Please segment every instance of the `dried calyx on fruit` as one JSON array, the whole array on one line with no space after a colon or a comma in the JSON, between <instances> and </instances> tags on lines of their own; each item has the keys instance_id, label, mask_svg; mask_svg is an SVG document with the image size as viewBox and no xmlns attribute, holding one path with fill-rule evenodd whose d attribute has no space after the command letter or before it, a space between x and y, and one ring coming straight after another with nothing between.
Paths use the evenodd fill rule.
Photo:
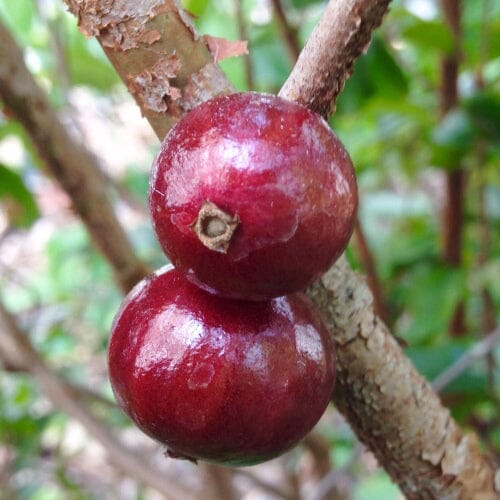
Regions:
<instances>
[{"instance_id":1,"label":"dried calyx on fruit","mask_svg":"<svg viewBox=\"0 0 500 500\"><path fill-rule=\"evenodd\" d=\"M139 283L125 299L113 323L109 349L109 374L114 393L120 406L144 432L167 446L169 455L194 460L201 459L228 465L250 465L270 459L293 447L316 423L326 408L332 393L335 374L333 344L317 310L304 294L295 294L262 302L235 301L208 294L192 284L177 270L165 267Z\"/></svg>"},{"instance_id":2,"label":"dried calyx on fruit","mask_svg":"<svg viewBox=\"0 0 500 500\"><path fill-rule=\"evenodd\" d=\"M262 300L301 290L321 275L343 252L352 233L357 205L357 190L353 166L345 149L322 118L304 107L274 96L255 93L241 93L216 98L202 104L186 115L168 134L155 161L150 183L149 202L154 227L161 245L173 264L194 283L212 293L226 297L251 300Z\"/></svg>"}]
</instances>

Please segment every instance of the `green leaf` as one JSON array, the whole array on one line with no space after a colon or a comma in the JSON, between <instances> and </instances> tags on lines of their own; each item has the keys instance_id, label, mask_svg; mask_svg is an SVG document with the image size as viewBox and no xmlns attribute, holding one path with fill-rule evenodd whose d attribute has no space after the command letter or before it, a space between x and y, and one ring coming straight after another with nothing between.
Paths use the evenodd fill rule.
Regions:
<instances>
[{"instance_id":1,"label":"green leaf","mask_svg":"<svg viewBox=\"0 0 500 500\"><path fill-rule=\"evenodd\" d=\"M90 86L102 91L108 91L111 87L119 82L119 78L109 62L98 52L102 50L98 45L95 39L89 40L85 40L79 33L75 33L68 44L68 50L67 57L70 76L71 80L74 85L85 85Z\"/></svg>"},{"instance_id":2,"label":"green leaf","mask_svg":"<svg viewBox=\"0 0 500 500\"><path fill-rule=\"evenodd\" d=\"M387 46L380 37L374 37L371 44L366 57L367 68L372 86L378 93L395 98L404 96L408 91L408 81L405 74L389 50Z\"/></svg>"},{"instance_id":3,"label":"green leaf","mask_svg":"<svg viewBox=\"0 0 500 500\"><path fill-rule=\"evenodd\" d=\"M354 489L354 500L371 500L375 499L394 500L401 498L401 494L398 488L385 473L379 472L378 473L362 478L356 485Z\"/></svg>"},{"instance_id":4,"label":"green leaf","mask_svg":"<svg viewBox=\"0 0 500 500\"><path fill-rule=\"evenodd\" d=\"M465 100L463 104L465 111L470 119L484 137L495 142L500 142L500 96L492 93L479 93Z\"/></svg>"},{"instance_id":5,"label":"green leaf","mask_svg":"<svg viewBox=\"0 0 500 500\"><path fill-rule=\"evenodd\" d=\"M403 38L419 47L420 49L443 53L450 53L454 47L454 41L453 36L447 25L442 22L436 21L425 21L416 17L411 17L408 25L403 28L401 34Z\"/></svg>"},{"instance_id":6,"label":"green leaf","mask_svg":"<svg viewBox=\"0 0 500 500\"><path fill-rule=\"evenodd\" d=\"M267 25L254 28L253 36L250 41L251 47L250 55L256 84L257 88L262 91L273 92L279 88L285 80L291 68L291 64L282 43L277 43L276 38L276 31L273 25Z\"/></svg>"},{"instance_id":7,"label":"green leaf","mask_svg":"<svg viewBox=\"0 0 500 500\"><path fill-rule=\"evenodd\" d=\"M402 281L399 292L400 300L405 304L407 316L398 334L412 345L424 344L434 341L447 331L447 327L457 305L465 296L467 290L466 287L465 270L450 268L440 265L420 265L413 268Z\"/></svg>"},{"instance_id":8,"label":"green leaf","mask_svg":"<svg viewBox=\"0 0 500 500\"><path fill-rule=\"evenodd\" d=\"M10 0L0 0L0 15L4 21L15 34L21 38L23 44L28 44L33 41L32 38L32 28L35 21L34 8L32 0L17 0L14 2Z\"/></svg>"},{"instance_id":9,"label":"green leaf","mask_svg":"<svg viewBox=\"0 0 500 500\"><path fill-rule=\"evenodd\" d=\"M370 99L374 95L375 91L371 82L368 64L365 57L359 57L355 63L352 76L348 79L342 92L339 96L336 107L336 114L352 113L362 108Z\"/></svg>"},{"instance_id":10,"label":"green leaf","mask_svg":"<svg viewBox=\"0 0 500 500\"><path fill-rule=\"evenodd\" d=\"M291 4L296 8L301 8L305 7L309 5L320 3L323 1L321 0L291 0Z\"/></svg>"},{"instance_id":11,"label":"green leaf","mask_svg":"<svg viewBox=\"0 0 500 500\"><path fill-rule=\"evenodd\" d=\"M40 214L35 200L32 194L25 185L21 176L17 173L3 165L0 164L0 202L7 206L7 212L11 224L18 227L29 227L37 220Z\"/></svg>"},{"instance_id":12,"label":"green leaf","mask_svg":"<svg viewBox=\"0 0 500 500\"><path fill-rule=\"evenodd\" d=\"M196 16L201 16L204 12L206 8L209 3L209 0L182 0L181 4L183 8L192 14Z\"/></svg>"},{"instance_id":13,"label":"green leaf","mask_svg":"<svg viewBox=\"0 0 500 500\"><path fill-rule=\"evenodd\" d=\"M366 55L361 57L356 61L352 77L347 81L344 89L340 95L337 104L337 113L351 113L360 109L376 95L388 98L392 100L407 94L408 90L408 81L406 75L393 56L381 38L375 36Z\"/></svg>"},{"instance_id":14,"label":"green leaf","mask_svg":"<svg viewBox=\"0 0 500 500\"><path fill-rule=\"evenodd\" d=\"M458 168L463 165L462 158L473 148L475 141L476 131L468 116L464 111L457 109L447 114L434 128L431 133L432 157L433 163L438 166L448 169Z\"/></svg>"}]
</instances>

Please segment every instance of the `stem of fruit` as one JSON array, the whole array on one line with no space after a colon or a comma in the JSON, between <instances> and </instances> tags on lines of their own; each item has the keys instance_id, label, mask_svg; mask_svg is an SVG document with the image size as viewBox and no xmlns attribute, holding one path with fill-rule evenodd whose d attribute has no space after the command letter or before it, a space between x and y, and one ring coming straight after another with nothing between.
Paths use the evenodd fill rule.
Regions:
<instances>
[{"instance_id":1,"label":"stem of fruit","mask_svg":"<svg viewBox=\"0 0 500 500\"><path fill-rule=\"evenodd\" d=\"M226 254L239 223L239 219L238 215L229 214L221 209L215 204L208 200L202 204L197 217L191 225L191 229L195 232L201 243L211 250Z\"/></svg>"}]
</instances>

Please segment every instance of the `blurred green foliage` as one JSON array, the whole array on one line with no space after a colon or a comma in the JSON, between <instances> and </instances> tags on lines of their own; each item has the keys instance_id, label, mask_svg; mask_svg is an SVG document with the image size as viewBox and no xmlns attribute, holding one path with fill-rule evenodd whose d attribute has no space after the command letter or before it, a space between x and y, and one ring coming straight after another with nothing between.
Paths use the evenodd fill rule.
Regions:
<instances>
[{"instance_id":1,"label":"blurred green foliage","mask_svg":"<svg viewBox=\"0 0 500 500\"><path fill-rule=\"evenodd\" d=\"M462 51L459 80L460 104L443 118L439 112L440 58L453 50L454 39L439 12L439 1L397 1L365 54L356 61L354 72L340 97L331 124L351 154L357 170L361 195L360 220L375 261L393 331L408 344L407 352L419 370L431 381L485 334L483 323L485 306L498 325L500 306L500 3L483 1L463 2ZM50 234L41 247L43 258L13 270L0 257L2 298L18 314L35 347L59 374L76 385L91 387L105 397L112 398L104 372L96 376L92 367L104 361L109 327L120 300L108 266L94 249L83 227L77 221L53 222L37 206L43 172L28 139L6 113L0 116L0 207L4 226L2 240L14 235ZM27 64L63 115L72 113L69 97L79 87L99 99L117 102L124 98L122 85L95 40L86 40L76 29L75 19L66 13L61 0L0 0L0 16L25 50ZM0 372L0 445L12 455L10 470L18 497L24 499L95 498L95 493L68 474L62 461L47 467L66 431L69 420L44 402L34 382L23 373ZM445 402L464 426L481 430L484 447L500 455L499 376L500 348L496 347L488 364L483 359L461 374L442 394ZM243 14L248 34L253 90L276 93L293 67L270 4L262 0L242 0ZM441 209L444 202L444 175L452 169L463 168L467 177L463 263L459 269L444 265L441 258L442 232ZM186 0L182 3L194 14L199 32L234 39L240 38L234 0ZM290 23L302 43L320 16L324 3L317 0L282 0ZM355 479L354 499L387 500L399 497L396 489L383 472ZM119 174L110 174L121 188L116 195L123 191L145 206L147 167L130 164ZM140 255L155 267L164 262L146 219L130 227L129 233ZM354 436L330 428L323 431L331 446L334 464L347 463L354 450ZM249 89L242 57L222 61L222 67L238 89ZM458 303L465 303L468 333L459 339L447 333L449 322ZM127 426L127 420L117 411L95 405L113 426ZM14 141L23 146L23 154L9 156L2 153ZM361 257L355 245L347 252L354 266L362 267ZM482 298L486 290L492 300L487 306Z\"/></svg>"}]
</instances>

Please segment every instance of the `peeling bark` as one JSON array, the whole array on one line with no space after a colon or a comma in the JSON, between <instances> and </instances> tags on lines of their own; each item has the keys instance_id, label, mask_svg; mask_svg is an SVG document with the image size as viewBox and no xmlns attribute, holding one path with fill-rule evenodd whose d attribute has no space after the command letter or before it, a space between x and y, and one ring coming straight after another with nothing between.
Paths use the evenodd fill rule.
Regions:
<instances>
[{"instance_id":1,"label":"peeling bark","mask_svg":"<svg viewBox=\"0 0 500 500\"><path fill-rule=\"evenodd\" d=\"M202 39L203 39L212 54L215 63L227 58L240 56L248 54L248 42L244 40L229 40L225 38L218 37L214 37L210 35L203 35Z\"/></svg>"},{"instance_id":2,"label":"peeling bark","mask_svg":"<svg viewBox=\"0 0 500 500\"><path fill-rule=\"evenodd\" d=\"M198 37L189 14L180 8L177 0L146 0L139 2L135 0L65 0L71 12L77 17L80 30L87 36L96 36L115 69L132 93L146 118L161 140L183 114L207 98L235 91L233 87L216 64L213 56L206 46ZM174 56L178 64L177 71L171 72L171 60Z\"/></svg>"},{"instance_id":3,"label":"peeling bark","mask_svg":"<svg viewBox=\"0 0 500 500\"><path fill-rule=\"evenodd\" d=\"M157 60L152 67L144 69L141 73L134 75L129 78L128 89L132 95L136 95L142 104L141 109L146 109L158 113L165 113L169 108L168 103L169 99L173 102L181 97L181 93L179 89L170 84L170 80L177 76L181 67L181 62L176 54L172 53L171 55L163 57Z\"/></svg>"},{"instance_id":4,"label":"peeling bark","mask_svg":"<svg viewBox=\"0 0 500 500\"><path fill-rule=\"evenodd\" d=\"M108 200L105 180L90 152L72 138L51 106L46 95L37 84L24 64L23 55L7 29L0 22L0 98L9 111L22 125L32 140L48 173L60 183L71 199L75 210L86 225L93 240L101 252L112 265L116 281L125 292L149 271L136 256Z\"/></svg>"}]
</instances>

